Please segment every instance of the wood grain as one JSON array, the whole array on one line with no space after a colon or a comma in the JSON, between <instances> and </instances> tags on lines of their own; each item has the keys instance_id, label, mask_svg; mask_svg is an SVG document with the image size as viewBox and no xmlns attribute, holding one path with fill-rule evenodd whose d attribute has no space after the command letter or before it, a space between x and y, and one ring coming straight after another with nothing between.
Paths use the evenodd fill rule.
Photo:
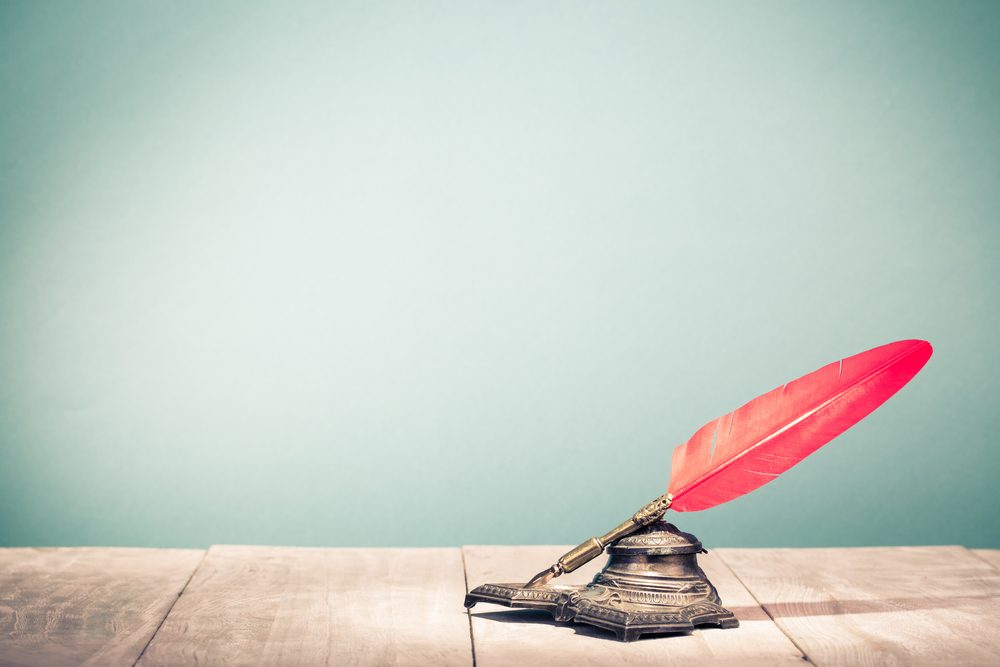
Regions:
<instances>
[{"instance_id":1,"label":"wood grain","mask_svg":"<svg viewBox=\"0 0 1000 667\"><path fill-rule=\"evenodd\" d=\"M133 665L196 568L204 553L198 550L100 548L0 548L0 664L5 666L26 665L57 667L64 665Z\"/></svg>"},{"instance_id":2,"label":"wood grain","mask_svg":"<svg viewBox=\"0 0 1000 667\"><path fill-rule=\"evenodd\" d=\"M989 563L997 569L1000 570L1000 550L996 549L974 549L973 552L979 557Z\"/></svg>"},{"instance_id":3,"label":"wood grain","mask_svg":"<svg viewBox=\"0 0 1000 667\"><path fill-rule=\"evenodd\" d=\"M737 629L724 630L714 629L698 630L688 635L645 638L629 643L616 642L610 634L589 626L554 622L547 613L508 608L480 603L471 612L477 667L523 666L535 664L556 665L606 665L610 664L651 665L803 665L802 655L771 621L725 564L712 554L699 556L699 562L719 591L724 604L736 613L742 625ZM568 546L465 546L463 550L469 587L482 584L523 581L565 552ZM603 565L603 557L556 581L562 585L586 584Z\"/></svg>"},{"instance_id":4,"label":"wood grain","mask_svg":"<svg viewBox=\"0 0 1000 667\"><path fill-rule=\"evenodd\" d=\"M481 604L467 616L461 606L465 585L459 549L309 549L270 547L213 547L199 568L202 551L146 549L0 549L0 665L131 665L141 654L140 665L213 664L472 665L469 629L473 626L477 665L728 664L803 664L802 651L815 665L1000 664L1000 551L941 547L910 547L875 549L722 549L700 557L701 564L742 623L739 630L705 630L624 644L589 626L553 623L548 615ZM566 550L564 546L534 547L464 547L468 584L523 580ZM586 583L602 563L596 562L560 579L563 584Z\"/></svg>"},{"instance_id":5,"label":"wood grain","mask_svg":"<svg viewBox=\"0 0 1000 667\"><path fill-rule=\"evenodd\" d=\"M140 661L141 666L189 664L232 665L471 665L472 654L468 620L463 608L464 578L460 549L331 549L234 546L214 546Z\"/></svg>"},{"instance_id":6,"label":"wood grain","mask_svg":"<svg viewBox=\"0 0 1000 667\"><path fill-rule=\"evenodd\" d=\"M1000 654L1000 572L962 547L900 547L894 548L810 549L722 549L717 552L782 628L816 665L999 665Z\"/></svg>"}]
</instances>

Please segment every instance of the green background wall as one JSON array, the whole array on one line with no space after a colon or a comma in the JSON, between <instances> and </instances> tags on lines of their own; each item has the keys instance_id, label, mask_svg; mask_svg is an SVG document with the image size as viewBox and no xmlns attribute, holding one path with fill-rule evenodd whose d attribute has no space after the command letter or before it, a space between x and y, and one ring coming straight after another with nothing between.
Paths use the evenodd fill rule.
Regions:
<instances>
[{"instance_id":1,"label":"green background wall","mask_svg":"<svg viewBox=\"0 0 1000 667\"><path fill-rule=\"evenodd\" d=\"M726 506L673 519L713 546L948 543L1000 547L997 501L1000 257L1000 3L340 3L6 2L0 4L0 539L3 545L435 545L575 542L615 524L666 487L671 449L700 426L774 386L843 356L900 338L927 338L937 350L924 372L873 416L773 484Z\"/></svg>"}]
</instances>

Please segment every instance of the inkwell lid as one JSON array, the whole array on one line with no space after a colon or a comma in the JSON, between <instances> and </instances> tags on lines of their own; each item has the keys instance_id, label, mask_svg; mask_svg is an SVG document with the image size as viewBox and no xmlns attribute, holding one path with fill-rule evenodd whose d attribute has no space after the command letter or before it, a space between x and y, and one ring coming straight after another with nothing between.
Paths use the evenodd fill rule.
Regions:
<instances>
[{"instance_id":1,"label":"inkwell lid","mask_svg":"<svg viewBox=\"0 0 1000 667\"><path fill-rule=\"evenodd\" d=\"M611 545L608 549L608 553L612 555L667 555L700 553L704 551L702 544L694 535L681 531L673 524L662 521L657 521L623 538Z\"/></svg>"}]
</instances>

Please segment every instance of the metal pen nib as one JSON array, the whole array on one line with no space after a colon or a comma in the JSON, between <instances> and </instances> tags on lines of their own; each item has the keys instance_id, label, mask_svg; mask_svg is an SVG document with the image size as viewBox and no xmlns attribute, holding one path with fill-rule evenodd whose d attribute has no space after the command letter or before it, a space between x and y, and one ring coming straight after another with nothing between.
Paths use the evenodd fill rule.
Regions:
<instances>
[{"instance_id":1,"label":"metal pen nib","mask_svg":"<svg viewBox=\"0 0 1000 667\"><path fill-rule=\"evenodd\" d=\"M558 564L557 564L535 575L524 587L529 588L545 585L554 578L562 574L561 569L557 572Z\"/></svg>"}]
</instances>

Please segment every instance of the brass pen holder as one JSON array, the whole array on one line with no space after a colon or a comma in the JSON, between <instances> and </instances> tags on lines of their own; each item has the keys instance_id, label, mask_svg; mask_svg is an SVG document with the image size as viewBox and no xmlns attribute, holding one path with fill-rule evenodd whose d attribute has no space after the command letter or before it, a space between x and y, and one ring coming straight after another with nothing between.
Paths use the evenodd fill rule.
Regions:
<instances>
[{"instance_id":1,"label":"brass pen holder","mask_svg":"<svg viewBox=\"0 0 1000 667\"><path fill-rule=\"evenodd\" d=\"M532 585L528 584L485 584L474 589L465 597L465 607L470 608L480 601L516 608L543 610L549 612L554 620L584 623L614 632L619 641L633 641L646 634L688 632L699 626L738 627L738 621L732 612L722 606L718 593L697 563L697 555L704 552L701 542L693 535L680 531L672 524L657 520L614 542L608 547L609 561L587 586Z\"/></svg>"}]
</instances>

